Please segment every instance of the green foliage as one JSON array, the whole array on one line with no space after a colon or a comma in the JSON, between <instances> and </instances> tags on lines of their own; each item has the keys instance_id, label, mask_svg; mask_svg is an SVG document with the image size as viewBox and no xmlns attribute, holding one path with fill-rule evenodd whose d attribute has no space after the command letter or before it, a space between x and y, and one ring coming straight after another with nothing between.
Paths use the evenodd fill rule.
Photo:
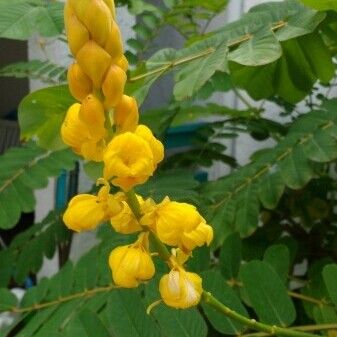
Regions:
<instances>
[{"instance_id":1,"label":"green foliage","mask_svg":"<svg viewBox=\"0 0 337 337\"><path fill-rule=\"evenodd\" d=\"M61 66L55 65L48 61L33 60L26 62L21 62L10 64L1 68L0 71L0 77L6 77L25 78L36 79L50 85L65 82L66 76L66 68Z\"/></svg>"},{"instance_id":2,"label":"green foliage","mask_svg":"<svg viewBox=\"0 0 337 337\"><path fill-rule=\"evenodd\" d=\"M318 1L314 0L300 0L301 2L310 7L314 8L318 10L324 11L329 10L336 10L337 12L337 5L336 1L332 0L322 0Z\"/></svg>"},{"instance_id":3,"label":"green foliage","mask_svg":"<svg viewBox=\"0 0 337 337\"><path fill-rule=\"evenodd\" d=\"M58 150L64 148L65 146L60 137L60 129L66 113L69 106L75 102L74 98L70 94L67 86L59 86L51 87L39 90L28 95L22 100L19 106L19 120L21 131L21 137L26 140L31 139L36 139L39 146L49 150Z\"/></svg>"},{"instance_id":4,"label":"green foliage","mask_svg":"<svg viewBox=\"0 0 337 337\"><path fill-rule=\"evenodd\" d=\"M218 237L219 245L227 234L233 231L238 231L242 237L250 236L257 228L259 220L259 207L260 201L267 210L275 208L285 188L298 189L302 187L318 174L313 163L325 163L337 158L336 135L336 117L334 111L337 101L333 100L323 106L320 111L313 111L300 118L293 124L285 138L272 149L263 151L257 159L228 176L220 180L207 184L203 189L203 194L207 195L212 204L213 216L211 221Z\"/></svg>"},{"instance_id":5,"label":"green foliage","mask_svg":"<svg viewBox=\"0 0 337 337\"><path fill-rule=\"evenodd\" d=\"M25 231L18 234L7 249L0 252L1 260L10 262L10 271L7 276L0 279L0 285L6 286L12 277L18 284L22 284L29 274L35 274L41 269L44 257L51 259L54 255L58 245L69 241L70 237L70 233L64 225L63 221L61 219L61 214L53 211L40 223L35 224Z\"/></svg>"},{"instance_id":6,"label":"green foliage","mask_svg":"<svg viewBox=\"0 0 337 337\"><path fill-rule=\"evenodd\" d=\"M277 95L290 102L298 102L309 93L317 79L327 83L333 76L334 72L331 56L315 29L325 18L325 14L305 7L294 0L289 0L284 2L268 3L257 6L237 21L205 37L201 38L184 49L177 51L172 49L162 50L151 57L146 63L147 73L143 76L138 76L140 70L136 70L131 79L132 84L129 88L129 92L135 95L140 103L144 100L150 87L158 77L176 67L174 94L176 100L182 100L191 97L198 92L217 71L224 72L230 72L235 84L245 89L255 100ZM302 75L295 78L291 78L294 67L298 67ZM303 37L309 34L311 38L305 38L308 43L302 43ZM277 77L278 83L272 82Z\"/></svg>"},{"instance_id":7,"label":"green foliage","mask_svg":"<svg viewBox=\"0 0 337 337\"><path fill-rule=\"evenodd\" d=\"M63 29L63 3L58 1L52 1L34 0L30 1L24 0L11 0L10 2L6 0L0 0L0 37L4 38L20 40L26 40L35 33L38 33L43 36L50 37L60 35Z\"/></svg>"},{"instance_id":8,"label":"green foliage","mask_svg":"<svg viewBox=\"0 0 337 337\"><path fill-rule=\"evenodd\" d=\"M63 150L54 152L46 151L34 145L30 144L19 148L14 148L5 153L0 159L0 165L1 169L0 178L0 228L7 229L13 227L19 219L21 212L30 212L34 210L35 204L34 190L47 186L49 177L53 177L59 175L62 169L70 169L73 167L76 157L73 153L68 150Z\"/></svg>"}]
</instances>

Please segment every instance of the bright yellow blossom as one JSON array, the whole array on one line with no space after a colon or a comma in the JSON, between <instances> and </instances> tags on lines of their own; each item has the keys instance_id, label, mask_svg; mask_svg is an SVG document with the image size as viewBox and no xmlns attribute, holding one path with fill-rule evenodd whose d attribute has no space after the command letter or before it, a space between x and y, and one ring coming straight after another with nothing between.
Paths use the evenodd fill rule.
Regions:
<instances>
[{"instance_id":1,"label":"bright yellow blossom","mask_svg":"<svg viewBox=\"0 0 337 337\"><path fill-rule=\"evenodd\" d=\"M179 309L179 308L183 309L188 308L195 306L200 302L202 291L202 280L200 276L194 273L188 272L181 266L176 266L167 274L162 277L159 284L159 290L162 298L165 304L172 307Z\"/></svg>"},{"instance_id":2,"label":"bright yellow blossom","mask_svg":"<svg viewBox=\"0 0 337 337\"><path fill-rule=\"evenodd\" d=\"M64 121L61 128L61 133L62 139L64 143L73 148L74 152L75 152L83 156L85 159L97 161L101 161L103 155L105 130L103 126L99 127L96 125L90 125L84 122L79 116L81 105L75 102L69 109L67 113Z\"/></svg>"},{"instance_id":3,"label":"bright yellow blossom","mask_svg":"<svg viewBox=\"0 0 337 337\"><path fill-rule=\"evenodd\" d=\"M172 246L177 246L187 252L192 250L205 244L209 245L213 237L213 230L211 226L207 225L205 219L201 216L193 205L171 201L166 197L163 202L156 207L151 217L149 214L142 219L142 223L148 221L148 226L154 229L160 240L166 244Z\"/></svg>"},{"instance_id":4,"label":"bright yellow blossom","mask_svg":"<svg viewBox=\"0 0 337 337\"><path fill-rule=\"evenodd\" d=\"M134 97L128 96L124 94L121 100L114 110L113 120L115 125L118 132L121 133L128 131L132 132L136 130L138 123L139 119L139 115L137 103Z\"/></svg>"},{"instance_id":5,"label":"bright yellow blossom","mask_svg":"<svg viewBox=\"0 0 337 337\"><path fill-rule=\"evenodd\" d=\"M135 288L142 282L151 279L154 275L155 269L149 250L148 233L142 232L137 240L134 244L126 246L121 246L114 249L111 253L109 259L109 264L112 271L112 275L115 285L127 288Z\"/></svg>"},{"instance_id":6,"label":"bright yellow blossom","mask_svg":"<svg viewBox=\"0 0 337 337\"><path fill-rule=\"evenodd\" d=\"M68 207L63 216L63 220L65 224L68 228L77 232L85 231L94 229L101 223L107 220L110 216L109 209L108 205L112 196L109 193L109 186L103 186L100 190L97 196L88 194L81 194L76 196L72 198L68 205Z\"/></svg>"},{"instance_id":7,"label":"bright yellow blossom","mask_svg":"<svg viewBox=\"0 0 337 337\"><path fill-rule=\"evenodd\" d=\"M160 153L153 152L153 146L150 145L148 141L136 133L126 132L115 137L108 145L103 158L105 163L104 172L104 176L106 180L110 180L115 185L120 187L124 190L127 191L139 184L146 182L150 176L152 176L158 164L158 159L162 158L162 154L163 150L159 147L154 149ZM152 142L156 141L161 144L159 141L157 141L151 133L153 138Z\"/></svg>"}]
</instances>

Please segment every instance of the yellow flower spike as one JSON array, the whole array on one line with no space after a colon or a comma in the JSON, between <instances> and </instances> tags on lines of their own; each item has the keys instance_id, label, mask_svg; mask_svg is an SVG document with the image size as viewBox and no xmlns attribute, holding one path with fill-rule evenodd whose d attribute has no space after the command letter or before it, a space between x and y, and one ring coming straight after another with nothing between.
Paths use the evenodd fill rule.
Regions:
<instances>
[{"instance_id":1,"label":"yellow flower spike","mask_svg":"<svg viewBox=\"0 0 337 337\"><path fill-rule=\"evenodd\" d=\"M202 280L200 276L194 273L188 272L181 266L176 266L167 274L162 277L159 284L159 290L162 298L165 304L171 307L179 309L184 309L192 307L197 305L200 301L203 289L202 288Z\"/></svg>"},{"instance_id":2,"label":"yellow flower spike","mask_svg":"<svg viewBox=\"0 0 337 337\"><path fill-rule=\"evenodd\" d=\"M105 185L100 190L97 196L88 194L81 194L76 196L72 198L68 205L67 209L63 216L63 220L66 226L70 229L77 232L92 230L96 228L100 224L105 221L109 218L108 207L109 191Z\"/></svg>"},{"instance_id":3,"label":"yellow flower spike","mask_svg":"<svg viewBox=\"0 0 337 337\"><path fill-rule=\"evenodd\" d=\"M87 7L84 15L81 20L89 31L92 39L96 41L99 45L104 46L108 38L111 31L112 25L112 20L113 20L111 11L107 5L103 0L91 0Z\"/></svg>"},{"instance_id":4,"label":"yellow flower spike","mask_svg":"<svg viewBox=\"0 0 337 337\"><path fill-rule=\"evenodd\" d=\"M207 225L205 219L201 216L193 205L171 201L166 197L161 204L157 206L155 220L155 230L160 240L164 243L171 246L177 246L185 252L191 252L194 248L199 247L205 244L209 245L213 238L213 230L211 226Z\"/></svg>"},{"instance_id":5,"label":"yellow flower spike","mask_svg":"<svg viewBox=\"0 0 337 337\"><path fill-rule=\"evenodd\" d=\"M116 61L116 65L123 69L126 72L128 70L129 64L127 58L126 59L125 55L123 55Z\"/></svg>"},{"instance_id":6,"label":"yellow flower spike","mask_svg":"<svg viewBox=\"0 0 337 337\"><path fill-rule=\"evenodd\" d=\"M112 23L111 30L108 37L106 42L104 48L110 55L112 58L114 62L121 58L123 54L123 45L120 30L116 22L113 19Z\"/></svg>"},{"instance_id":7,"label":"yellow flower spike","mask_svg":"<svg viewBox=\"0 0 337 337\"><path fill-rule=\"evenodd\" d=\"M93 89L93 85L91 80L83 71L80 66L76 63L74 63L69 67L67 76L69 88L71 93L73 97L80 101L81 101L86 98L85 97L91 93Z\"/></svg>"},{"instance_id":8,"label":"yellow flower spike","mask_svg":"<svg viewBox=\"0 0 337 337\"><path fill-rule=\"evenodd\" d=\"M155 169L153 154L149 145L144 139L135 134L130 132L126 132L113 138L108 145L104 154L104 177L115 185L121 187L124 191L128 191L137 185L144 183L153 173Z\"/></svg>"},{"instance_id":9,"label":"yellow flower spike","mask_svg":"<svg viewBox=\"0 0 337 337\"><path fill-rule=\"evenodd\" d=\"M77 53L90 38L89 33L86 27L79 21L77 17L73 14L68 18L66 27L66 31L68 40L68 44L71 52L75 57Z\"/></svg>"},{"instance_id":10,"label":"yellow flower spike","mask_svg":"<svg viewBox=\"0 0 337 337\"><path fill-rule=\"evenodd\" d=\"M125 71L118 66L113 64L109 69L102 85L102 90L105 97L104 105L108 109L116 106L121 101L123 94L125 85L127 78Z\"/></svg>"},{"instance_id":11,"label":"yellow flower spike","mask_svg":"<svg viewBox=\"0 0 337 337\"><path fill-rule=\"evenodd\" d=\"M76 57L78 62L82 69L89 77L93 82L95 88L100 89L105 75L111 63L111 58L109 54L101 47L94 41L90 40L81 48Z\"/></svg>"},{"instance_id":12,"label":"yellow flower spike","mask_svg":"<svg viewBox=\"0 0 337 337\"><path fill-rule=\"evenodd\" d=\"M80 119L94 128L96 133L103 135L99 138L104 138L106 131L104 127L105 119L105 113L104 108L100 100L94 95L90 93L82 102L81 108L79 114Z\"/></svg>"},{"instance_id":13,"label":"yellow flower spike","mask_svg":"<svg viewBox=\"0 0 337 337\"><path fill-rule=\"evenodd\" d=\"M121 132L131 131L131 132L135 131L139 121L139 117L138 106L136 101L134 97L126 96L128 95L123 95L121 100L114 110L113 120L115 125L118 132L123 133Z\"/></svg>"},{"instance_id":14,"label":"yellow flower spike","mask_svg":"<svg viewBox=\"0 0 337 337\"><path fill-rule=\"evenodd\" d=\"M155 270L154 264L150 255L149 250L148 233L143 232L139 235L138 239L134 244L126 246L121 246L114 249L111 253L109 259L109 265L112 271L112 275L115 285L126 288L135 288L142 282L149 280L154 276Z\"/></svg>"},{"instance_id":15,"label":"yellow flower spike","mask_svg":"<svg viewBox=\"0 0 337 337\"><path fill-rule=\"evenodd\" d=\"M143 138L149 145L153 154L155 164L157 167L157 164L163 160L164 156L164 147L162 143L154 137L150 129L144 125L139 125L136 130L135 134Z\"/></svg>"},{"instance_id":16,"label":"yellow flower spike","mask_svg":"<svg viewBox=\"0 0 337 337\"><path fill-rule=\"evenodd\" d=\"M111 219L110 219L112 227L114 228L116 232L124 234L129 234L141 231L142 228L129 206L126 200L125 193L119 192L113 196L115 202L110 206ZM139 202L141 206L144 202L143 198L137 194L138 203Z\"/></svg>"}]
</instances>

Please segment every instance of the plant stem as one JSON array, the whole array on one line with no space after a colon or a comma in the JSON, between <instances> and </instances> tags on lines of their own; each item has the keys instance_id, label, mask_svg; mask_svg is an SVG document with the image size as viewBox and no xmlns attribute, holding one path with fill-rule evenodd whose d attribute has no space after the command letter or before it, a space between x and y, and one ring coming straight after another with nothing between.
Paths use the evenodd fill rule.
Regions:
<instances>
[{"instance_id":1,"label":"plant stem","mask_svg":"<svg viewBox=\"0 0 337 337\"><path fill-rule=\"evenodd\" d=\"M307 332L312 331L334 330L336 330L337 328L337 324L322 324L320 325L313 325L301 326L293 327L293 329L304 332L307 331ZM260 332L256 333L250 333L239 336L241 337L263 337L272 336L268 333Z\"/></svg>"},{"instance_id":2,"label":"plant stem","mask_svg":"<svg viewBox=\"0 0 337 337\"><path fill-rule=\"evenodd\" d=\"M254 319L250 319L232 310L223 304L213 297L211 293L203 291L202 301L211 306L218 311L228 317L243 324L244 325L252 329L260 331L271 335L275 335L289 337L318 337L318 335L307 333L300 331L280 327L273 325L273 326L259 322Z\"/></svg>"},{"instance_id":3,"label":"plant stem","mask_svg":"<svg viewBox=\"0 0 337 337\"><path fill-rule=\"evenodd\" d=\"M125 194L127 198L127 202L133 213L137 219L138 220L140 219L142 215L141 212L140 205L138 200L136 194L133 189L129 190L131 191L125 192Z\"/></svg>"}]
</instances>

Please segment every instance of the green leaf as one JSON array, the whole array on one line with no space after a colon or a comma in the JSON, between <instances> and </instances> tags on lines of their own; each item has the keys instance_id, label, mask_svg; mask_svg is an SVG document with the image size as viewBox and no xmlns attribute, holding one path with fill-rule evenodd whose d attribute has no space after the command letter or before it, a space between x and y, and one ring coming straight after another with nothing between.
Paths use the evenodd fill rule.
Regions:
<instances>
[{"instance_id":1,"label":"green leaf","mask_svg":"<svg viewBox=\"0 0 337 337\"><path fill-rule=\"evenodd\" d=\"M21 62L10 64L0 68L0 77L9 77L22 78L37 79L45 83L50 84L58 84L61 82L65 82L66 78L66 69L65 67L50 63L49 61L33 60L25 62Z\"/></svg>"},{"instance_id":2,"label":"green leaf","mask_svg":"<svg viewBox=\"0 0 337 337\"><path fill-rule=\"evenodd\" d=\"M0 166L2 169L0 173L0 228L8 229L14 226L19 219L21 212L30 212L34 210L35 204L35 198L33 194L33 190L47 186L49 177L58 176L62 169L72 169L77 158L71 151L65 150L50 152L37 147L33 143L19 148L12 148L0 157Z\"/></svg>"},{"instance_id":3,"label":"green leaf","mask_svg":"<svg viewBox=\"0 0 337 337\"><path fill-rule=\"evenodd\" d=\"M223 276L228 280L236 279L238 275L241 263L241 239L238 233L234 233L228 236L227 236L225 240L221 249L220 256L220 265L221 271Z\"/></svg>"},{"instance_id":4,"label":"green leaf","mask_svg":"<svg viewBox=\"0 0 337 337\"><path fill-rule=\"evenodd\" d=\"M287 289L278 275L268 263L260 261L251 261L241 267L240 274L240 279L252 305L260 320L266 323L282 326L288 326L293 323L296 317L296 312L294 306L287 293Z\"/></svg>"},{"instance_id":5,"label":"green leaf","mask_svg":"<svg viewBox=\"0 0 337 337\"><path fill-rule=\"evenodd\" d=\"M177 83L174 88L174 95L177 100L182 100L188 97L190 97L202 87L206 83L208 79L214 75L216 71L226 72L227 68L227 46L225 45L223 46L215 46L215 51L209 54L210 55L202 58L204 59L194 61L177 73L176 78Z\"/></svg>"},{"instance_id":6,"label":"green leaf","mask_svg":"<svg viewBox=\"0 0 337 337\"><path fill-rule=\"evenodd\" d=\"M314 0L299 0L303 3L307 6L308 6L321 11L332 10L333 10L337 11L337 4L335 0L318 0L320 1Z\"/></svg>"},{"instance_id":7,"label":"green leaf","mask_svg":"<svg viewBox=\"0 0 337 337\"><path fill-rule=\"evenodd\" d=\"M108 312L114 334L120 337L155 337L160 336L157 324L146 313L146 308L137 290L130 290L125 289L121 290L115 290L109 295L108 304Z\"/></svg>"},{"instance_id":8,"label":"green leaf","mask_svg":"<svg viewBox=\"0 0 337 337\"><path fill-rule=\"evenodd\" d=\"M10 309L16 306L18 301L16 297L10 290L3 288L1 288L0 291L0 312L9 310Z\"/></svg>"},{"instance_id":9,"label":"green leaf","mask_svg":"<svg viewBox=\"0 0 337 337\"><path fill-rule=\"evenodd\" d=\"M210 292L221 302L233 310L234 310L244 316L248 317L248 314L245 308L233 290L226 284L226 280L221 276L219 272L213 271L209 271L202 274L203 280L203 286L205 290ZM228 318L211 307L206 304L202 303L202 307L208 319L214 328L221 333L225 334L234 335L240 335L244 331L245 327L241 324L235 321Z\"/></svg>"},{"instance_id":10,"label":"green leaf","mask_svg":"<svg viewBox=\"0 0 337 337\"><path fill-rule=\"evenodd\" d=\"M25 40L32 36L34 33L38 33L43 36L50 37L59 35L63 29L63 4L57 1L51 2L47 2L40 0L28 1L22 0L2 1L0 3L0 37L4 38L20 40Z\"/></svg>"},{"instance_id":11,"label":"green leaf","mask_svg":"<svg viewBox=\"0 0 337 337\"><path fill-rule=\"evenodd\" d=\"M252 66L259 66L271 63L275 61L280 58L282 54L282 50L281 46L276 37L269 27L265 27L253 35L247 42L242 43L239 47L229 54L229 60L236 62L243 65Z\"/></svg>"},{"instance_id":12,"label":"green leaf","mask_svg":"<svg viewBox=\"0 0 337 337\"><path fill-rule=\"evenodd\" d=\"M21 130L21 138L28 139L37 138L38 145L49 150L58 150L67 146L62 141L60 135L60 129L68 109L75 101L71 95L67 86L56 86L39 90L28 95L20 103L18 112L19 116L19 122Z\"/></svg>"},{"instance_id":13,"label":"green leaf","mask_svg":"<svg viewBox=\"0 0 337 337\"><path fill-rule=\"evenodd\" d=\"M267 176L264 183L259 185L259 197L264 207L268 209L274 209L277 205L282 195L283 195L285 186L280 174L276 173Z\"/></svg>"},{"instance_id":14,"label":"green leaf","mask_svg":"<svg viewBox=\"0 0 337 337\"><path fill-rule=\"evenodd\" d=\"M337 306L337 281L336 283L337 277L337 265L335 264L332 264L325 266L323 270L323 278L330 297L336 306Z\"/></svg>"},{"instance_id":15,"label":"green leaf","mask_svg":"<svg viewBox=\"0 0 337 337\"><path fill-rule=\"evenodd\" d=\"M265 252L263 260L269 264L276 272L283 281L285 284L287 280L290 267L290 254L288 249L285 245L279 244L278 244L268 247L268 248Z\"/></svg>"}]
</instances>

